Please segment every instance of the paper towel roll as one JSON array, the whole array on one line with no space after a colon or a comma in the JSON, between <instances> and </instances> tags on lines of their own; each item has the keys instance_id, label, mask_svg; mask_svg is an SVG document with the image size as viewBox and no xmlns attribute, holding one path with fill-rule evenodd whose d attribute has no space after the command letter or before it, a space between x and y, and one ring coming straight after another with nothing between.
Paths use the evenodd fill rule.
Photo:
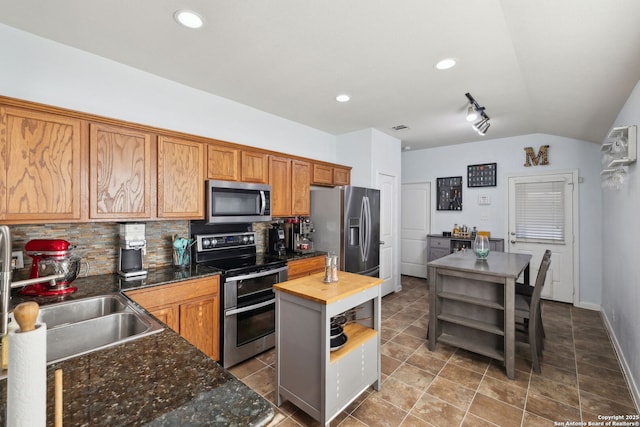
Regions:
<instances>
[{"instance_id":1,"label":"paper towel roll","mask_svg":"<svg viewBox=\"0 0 640 427\"><path fill-rule=\"evenodd\" d=\"M9 363L7 375L7 426L24 427L46 426L46 324L40 324L32 331L22 333L18 331L10 332L9 343Z\"/></svg>"}]
</instances>

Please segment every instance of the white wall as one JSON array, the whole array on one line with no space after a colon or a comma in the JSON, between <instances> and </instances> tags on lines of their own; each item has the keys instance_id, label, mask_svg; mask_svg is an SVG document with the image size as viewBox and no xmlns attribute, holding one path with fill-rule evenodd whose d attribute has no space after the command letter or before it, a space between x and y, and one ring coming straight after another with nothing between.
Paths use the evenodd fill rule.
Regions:
<instances>
[{"instance_id":1,"label":"white wall","mask_svg":"<svg viewBox=\"0 0 640 427\"><path fill-rule=\"evenodd\" d=\"M603 228L603 288L602 305L605 319L613 334L614 342L623 360L623 365L632 384L636 405L640 406L640 269L638 245L640 237L640 222L637 217L640 207L640 175L637 162L629 166L626 181L620 190L604 189L602 198L603 214L602 218ZM640 125L640 81L636 86L614 123L615 126Z\"/></svg>"},{"instance_id":2,"label":"white wall","mask_svg":"<svg viewBox=\"0 0 640 427\"><path fill-rule=\"evenodd\" d=\"M0 24L0 85L0 95L23 99L94 114L243 144L336 163L336 140L334 135L216 96L186 86L122 64Z\"/></svg>"},{"instance_id":3,"label":"white wall","mask_svg":"<svg viewBox=\"0 0 640 427\"><path fill-rule=\"evenodd\" d=\"M392 268L393 286L395 290L401 290L401 283L399 263L400 257L400 199L401 177L401 140L383 133L375 129L366 129L337 136L337 145L336 149L338 162L352 165L351 184L355 186L378 188L378 173L396 177L396 186L393 196L392 205L394 209L395 227L393 241L393 255Z\"/></svg>"},{"instance_id":4,"label":"white wall","mask_svg":"<svg viewBox=\"0 0 640 427\"><path fill-rule=\"evenodd\" d=\"M431 181L433 190L432 195L432 233L452 230L454 223L474 226L491 232L492 237L507 238L506 222L507 208L507 176L570 170L577 169L584 182L577 185L580 203L579 208L580 257L579 264L579 303L588 306L597 306L601 303L602 285L601 255L600 244L602 233L601 220L600 147L594 143L542 134L532 134L512 138L496 139L424 150L402 152L402 183ZM463 211L436 211L436 177L463 176ZM467 164L497 163L497 187L470 188L466 187ZM549 165L524 167L525 159L524 147L532 147L536 153L541 145L549 145ZM478 205L479 195L489 196L491 205ZM487 221L479 220L485 214Z\"/></svg>"}]
</instances>

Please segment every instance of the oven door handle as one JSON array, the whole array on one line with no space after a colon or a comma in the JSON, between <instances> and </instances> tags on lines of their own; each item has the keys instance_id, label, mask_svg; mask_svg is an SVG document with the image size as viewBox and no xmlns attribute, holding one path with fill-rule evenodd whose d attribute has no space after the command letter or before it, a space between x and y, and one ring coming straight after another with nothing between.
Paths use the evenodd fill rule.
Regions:
<instances>
[{"instance_id":1,"label":"oven door handle","mask_svg":"<svg viewBox=\"0 0 640 427\"><path fill-rule=\"evenodd\" d=\"M261 303L237 309L229 310L225 311L225 316L228 317L238 314L250 311L267 306L273 304L275 304L275 298L270 300Z\"/></svg>"},{"instance_id":2,"label":"oven door handle","mask_svg":"<svg viewBox=\"0 0 640 427\"><path fill-rule=\"evenodd\" d=\"M226 279L225 282L231 282L250 279L265 276L284 271L288 270L288 265L280 268L274 269L269 269L262 271L245 275L239 276L234 276Z\"/></svg>"}]
</instances>

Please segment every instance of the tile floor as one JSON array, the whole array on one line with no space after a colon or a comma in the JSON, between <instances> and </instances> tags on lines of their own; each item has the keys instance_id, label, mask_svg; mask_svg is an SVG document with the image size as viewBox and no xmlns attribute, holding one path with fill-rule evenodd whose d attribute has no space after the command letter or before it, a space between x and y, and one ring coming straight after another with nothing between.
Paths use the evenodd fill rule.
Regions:
<instances>
[{"instance_id":1,"label":"tile floor","mask_svg":"<svg viewBox=\"0 0 640 427\"><path fill-rule=\"evenodd\" d=\"M402 276L402 292L385 296L382 303L382 386L380 391L368 390L332 421L331 426L535 426L552 426L571 421L576 425L598 420L598 415L615 415L638 414L599 313L553 302L545 302L543 310L546 337L541 374L533 374L528 357L528 345L517 344L516 380L508 380L501 364L463 350L439 344L435 352L428 351L425 340L428 311L426 280ZM271 350L232 368L231 372L271 402L275 403L275 351ZM271 426L317 426L321 425L286 401L277 411Z\"/></svg>"}]
</instances>

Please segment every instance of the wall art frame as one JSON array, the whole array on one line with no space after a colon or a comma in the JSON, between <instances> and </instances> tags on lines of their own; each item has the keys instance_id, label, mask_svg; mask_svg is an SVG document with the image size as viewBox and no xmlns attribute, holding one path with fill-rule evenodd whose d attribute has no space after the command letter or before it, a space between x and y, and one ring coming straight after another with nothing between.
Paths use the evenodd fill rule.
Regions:
<instances>
[{"instance_id":1,"label":"wall art frame","mask_svg":"<svg viewBox=\"0 0 640 427\"><path fill-rule=\"evenodd\" d=\"M497 163L487 163L483 164L467 165L467 187L471 188L476 187L493 187L497 186Z\"/></svg>"},{"instance_id":2,"label":"wall art frame","mask_svg":"<svg viewBox=\"0 0 640 427\"><path fill-rule=\"evenodd\" d=\"M463 176L457 176L455 177L449 177L437 178L437 211L462 211L462 198Z\"/></svg>"}]
</instances>

